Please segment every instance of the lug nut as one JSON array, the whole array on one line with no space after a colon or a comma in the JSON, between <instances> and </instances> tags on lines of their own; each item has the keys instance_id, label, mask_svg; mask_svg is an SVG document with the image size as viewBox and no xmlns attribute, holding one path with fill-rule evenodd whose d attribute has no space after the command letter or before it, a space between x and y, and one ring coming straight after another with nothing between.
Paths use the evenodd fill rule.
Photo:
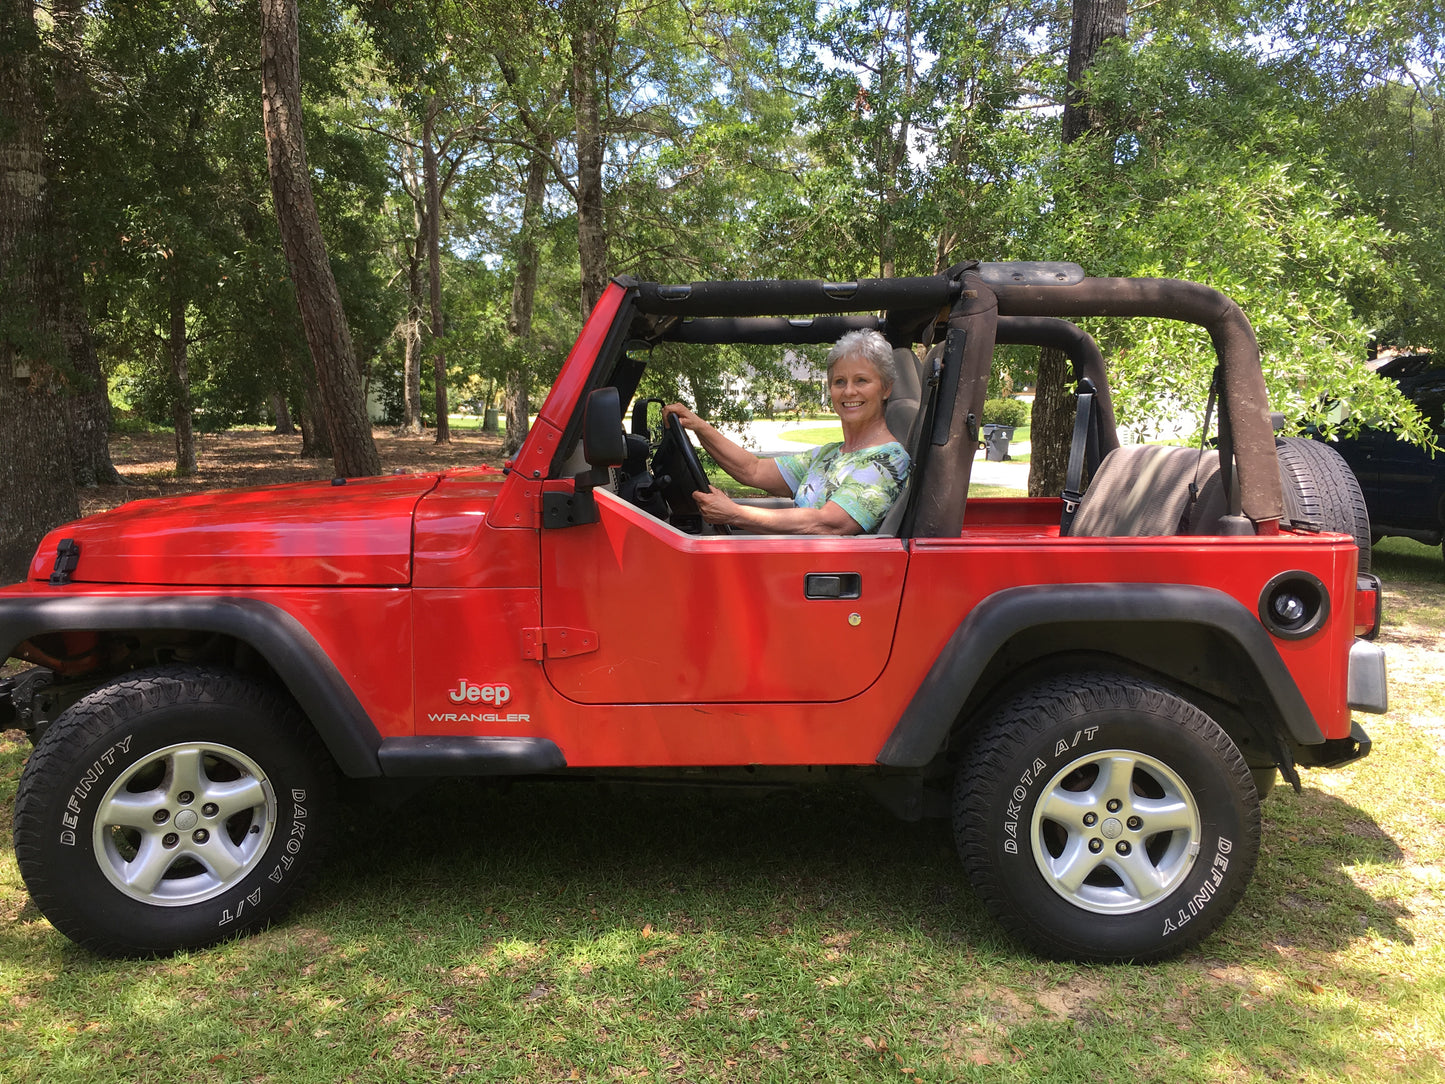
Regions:
<instances>
[{"instance_id":1,"label":"lug nut","mask_svg":"<svg viewBox=\"0 0 1445 1084\"><path fill-rule=\"evenodd\" d=\"M1091 852L1096 854L1101 852L1103 845L1102 840L1095 838L1089 841L1088 847Z\"/></svg>"},{"instance_id":2,"label":"lug nut","mask_svg":"<svg viewBox=\"0 0 1445 1084\"><path fill-rule=\"evenodd\" d=\"M193 842L198 845L203 845L209 840L209 834L207 830L203 829L198 829L192 834Z\"/></svg>"},{"instance_id":3,"label":"lug nut","mask_svg":"<svg viewBox=\"0 0 1445 1084\"><path fill-rule=\"evenodd\" d=\"M1131 851L1131 845L1126 841L1121 840L1116 845L1116 852L1122 856L1127 856Z\"/></svg>"},{"instance_id":4,"label":"lug nut","mask_svg":"<svg viewBox=\"0 0 1445 1084\"><path fill-rule=\"evenodd\" d=\"M1097 823L1098 819L1097 815L1092 812L1084 814L1083 823L1086 827L1092 827Z\"/></svg>"},{"instance_id":5,"label":"lug nut","mask_svg":"<svg viewBox=\"0 0 1445 1084\"><path fill-rule=\"evenodd\" d=\"M168 810L160 809L153 814L153 821L158 825L166 823L169 818Z\"/></svg>"},{"instance_id":6,"label":"lug nut","mask_svg":"<svg viewBox=\"0 0 1445 1084\"><path fill-rule=\"evenodd\" d=\"M1121 801L1117 799L1110 799L1107 804L1107 808L1109 812L1113 813L1117 812L1121 809L1122 805Z\"/></svg>"},{"instance_id":7,"label":"lug nut","mask_svg":"<svg viewBox=\"0 0 1445 1084\"><path fill-rule=\"evenodd\" d=\"M1142 819L1137 816L1130 816L1127 821L1127 827L1132 831L1137 831L1141 829L1143 824Z\"/></svg>"},{"instance_id":8,"label":"lug nut","mask_svg":"<svg viewBox=\"0 0 1445 1084\"><path fill-rule=\"evenodd\" d=\"M214 817L218 812L218 806L214 803L205 803L202 808L202 813L207 817Z\"/></svg>"},{"instance_id":9,"label":"lug nut","mask_svg":"<svg viewBox=\"0 0 1445 1084\"><path fill-rule=\"evenodd\" d=\"M179 843L179 837L176 833L172 832L164 835L162 839L162 845L168 849L173 848Z\"/></svg>"},{"instance_id":10,"label":"lug nut","mask_svg":"<svg viewBox=\"0 0 1445 1084\"><path fill-rule=\"evenodd\" d=\"M189 791L183 791L178 796L178 801L182 804L190 804L194 799L194 794Z\"/></svg>"}]
</instances>

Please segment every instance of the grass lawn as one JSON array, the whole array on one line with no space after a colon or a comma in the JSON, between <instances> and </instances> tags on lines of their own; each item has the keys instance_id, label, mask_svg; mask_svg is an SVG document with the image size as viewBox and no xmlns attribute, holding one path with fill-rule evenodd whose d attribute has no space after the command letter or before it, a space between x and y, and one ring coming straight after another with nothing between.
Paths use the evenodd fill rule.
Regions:
<instances>
[{"instance_id":1,"label":"grass lawn","mask_svg":"<svg viewBox=\"0 0 1445 1084\"><path fill-rule=\"evenodd\" d=\"M780 433L780 438L806 446L817 446L842 440L842 432L841 425L834 423L793 430L786 430Z\"/></svg>"},{"instance_id":2,"label":"grass lawn","mask_svg":"<svg viewBox=\"0 0 1445 1084\"><path fill-rule=\"evenodd\" d=\"M17 731L0 736L0 1082L103 1082L742 1081L1439 1081L1445 1077L1445 572L1439 549L1390 539L1374 551L1386 588L1391 714L1361 719L1376 742L1371 756L1345 770L1307 772L1302 795L1280 786L1266 799L1260 868L1237 911L1210 940L1179 960L1147 967L1070 965L1036 960L1003 937L965 886L946 823L897 823L853 787L749 793L624 786L442 783L403 807L345 810L329 867L295 915L267 933L207 951L150 961L99 960L61 938L31 906L15 865L9 830L17 781L29 748Z\"/></svg>"}]
</instances>

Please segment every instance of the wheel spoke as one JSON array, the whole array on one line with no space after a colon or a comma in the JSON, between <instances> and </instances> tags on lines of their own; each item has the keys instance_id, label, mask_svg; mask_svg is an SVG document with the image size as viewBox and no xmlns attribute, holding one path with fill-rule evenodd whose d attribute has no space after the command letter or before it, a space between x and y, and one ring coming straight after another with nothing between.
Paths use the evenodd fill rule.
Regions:
<instances>
[{"instance_id":1,"label":"wheel spoke","mask_svg":"<svg viewBox=\"0 0 1445 1084\"><path fill-rule=\"evenodd\" d=\"M237 780L223 783L209 782L202 796L204 801L215 804L219 810L218 817L223 820L236 813L262 806L266 801L266 792L260 781L249 775Z\"/></svg>"},{"instance_id":2,"label":"wheel spoke","mask_svg":"<svg viewBox=\"0 0 1445 1084\"><path fill-rule=\"evenodd\" d=\"M1144 903L1148 903L1161 894L1165 887L1159 870L1153 865L1143 848L1136 848L1130 854L1123 856L1116 855L1110 858L1109 864L1119 875L1135 898Z\"/></svg>"},{"instance_id":3,"label":"wheel spoke","mask_svg":"<svg viewBox=\"0 0 1445 1084\"><path fill-rule=\"evenodd\" d=\"M213 832L204 844L194 845L189 849L192 856L206 866L209 871L221 882L227 882L244 868L245 859L221 832Z\"/></svg>"},{"instance_id":4,"label":"wheel spoke","mask_svg":"<svg viewBox=\"0 0 1445 1084\"><path fill-rule=\"evenodd\" d=\"M141 794L134 794L122 791L113 795L101 804L97 812L98 821L105 826L129 827L148 832L155 828L154 816L157 810L164 808L164 795L157 790Z\"/></svg>"},{"instance_id":5,"label":"wheel spoke","mask_svg":"<svg viewBox=\"0 0 1445 1084\"><path fill-rule=\"evenodd\" d=\"M1049 864L1059 888L1068 893L1076 893L1099 864L1100 859L1089 851L1082 838L1075 836L1070 839L1063 853Z\"/></svg>"},{"instance_id":6,"label":"wheel spoke","mask_svg":"<svg viewBox=\"0 0 1445 1084\"><path fill-rule=\"evenodd\" d=\"M1088 794L1065 791L1055 788L1045 795L1039 806L1039 812L1043 818L1060 824L1068 828L1072 834L1084 830L1083 817L1096 805Z\"/></svg>"},{"instance_id":7,"label":"wheel spoke","mask_svg":"<svg viewBox=\"0 0 1445 1084\"><path fill-rule=\"evenodd\" d=\"M1186 803L1177 798L1155 799L1135 799L1134 812L1143 820L1145 835L1153 835L1170 831L1193 831L1195 820L1192 810Z\"/></svg>"},{"instance_id":8,"label":"wheel spoke","mask_svg":"<svg viewBox=\"0 0 1445 1084\"><path fill-rule=\"evenodd\" d=\"M1098 775L1089 793L1093 800L1101 805L1112 799L1120 801L1125 809L1133 802L1132 783L1136 761L1134 757L1120 754L1116 754L1097 761Z\"/></svg>"},{"instance_id":9,"label":"wheel spoke","mask_svg":"<svg viewBox=\"0 0 1445 1084\"><path fill-rule=\"evenodd\" d=\"M160 835L148 834L143 837L135 858L125 865L121 879L135 892L145 895L153 894L167 871L179 855L174 851L163 848Z\"/></svg>"},{"instance_id":10,"label":"wheel spoke","mask_svg":"<svg viewBox=\"0 0 1445 1084\"><path fill-rule=\"evenodd\" d=\"M202 792L208 784L203 770L203 752L196 748L182 748L172 753L167 791L169 799L176 801L177 795L186 792L196 795Z\"/></svg>"}]
</instances>

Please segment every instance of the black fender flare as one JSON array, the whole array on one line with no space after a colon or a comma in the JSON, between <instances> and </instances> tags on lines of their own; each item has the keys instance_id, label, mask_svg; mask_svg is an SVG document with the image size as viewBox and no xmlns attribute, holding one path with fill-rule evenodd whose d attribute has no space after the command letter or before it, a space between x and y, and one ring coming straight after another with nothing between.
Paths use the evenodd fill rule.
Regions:
<instances>
[{"instance_id":1,"label":"black fender flare","mask_svg":"<svg viewBox=\"0 0 1445 1084\"><path fill-rule=\"evenodd\" d=\"M381 775L378 751L382 741L376 726L322 648L297 619L275 605L248 598L207 596L133 595L118 596L86 595L51 597L11 597L0 600L0 642L6 655L27 639L46 633L68 631L176 630L224 634L248 645L266 660L310 720L343 775L362 778Z\"/></svg>"},{"instance_id":2,"label":"black fender flare","mask_svg":"<svg viewBox=\"0 0 1445 1084\"><path fill-rule=\"evenodd\" d=\"M957 627L925 676L878 755L878 765L914 769L928 764L943 750L955 721L998 650L1018 634L1059 626L1089 624L1186 625L1204 628L1236 646L1255 665L1259 682L1274 709L1286 737L1298 745L1317 745L1325 739L1291 674L1256 615L1232 597L1216 589L1190 585L1092 583L1024 586L1002 590L982 600Z\"/></svg>"}]
</instances>

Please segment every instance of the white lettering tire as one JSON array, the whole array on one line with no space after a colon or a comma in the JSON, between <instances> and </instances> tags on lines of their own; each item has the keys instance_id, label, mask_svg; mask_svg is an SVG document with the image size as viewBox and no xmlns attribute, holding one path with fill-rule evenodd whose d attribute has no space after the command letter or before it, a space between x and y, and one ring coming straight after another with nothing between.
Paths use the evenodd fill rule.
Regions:
<instances>
[{"instance_id":1,"label":"white lettering tire","mask_svg":"<svg viewBox=\"0 0 1445 1084\"><path fill-rule=\"evenodd\" d=\"M15 805L15 849L20 870L34 903L56 928L81 945L105 955L151 955L207 945L263 927L283 914L305 886L321 857L324 830L335 808L333 772L325 752L294 704L277 690L232 671L208 667L172 666L137 672L96 689L69 708L49 727L25 766Z\"/></svg>"},{"instance_id":2,"label":"white lettering tire","mask_svg":"<svg viewBox=\"0 0 1445 1084\"><path fill-rule=\"evenodd\" d=\"M954 835L965 869L982 901L1005 929L1033 950L1051 957L1092 961L1157 960L1177 954L1212 932L1236 906L1252 874L1260 842L1259 803L1249 769L1229 736L1202 711L1166 689L1132 677L1102 672L1055 678L1004 704L972 739L957 774L953 807Z\"/></svg>"}]
</instances>

